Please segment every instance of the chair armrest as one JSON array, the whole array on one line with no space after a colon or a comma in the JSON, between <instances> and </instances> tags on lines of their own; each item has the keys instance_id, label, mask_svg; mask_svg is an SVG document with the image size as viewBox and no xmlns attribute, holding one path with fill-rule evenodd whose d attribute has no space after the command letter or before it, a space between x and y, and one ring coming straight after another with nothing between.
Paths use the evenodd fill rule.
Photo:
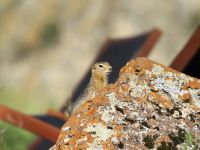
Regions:
<instances>
[{"instance_id":1,"label":"chair armrest","mask_svg":"<svg viewBox=\"0 0 200 150\"><path fill-rule=\"evenodd\" d=\"M0 120L1 120L14 125L23 129L25 129L37 135L49 140L54 143L55 143L57 138L59 134L59 129L49 124L35 118L28 115L26 115L17 111L12 109L5 106L0 105Z\"/></svg>"}]
</instances>

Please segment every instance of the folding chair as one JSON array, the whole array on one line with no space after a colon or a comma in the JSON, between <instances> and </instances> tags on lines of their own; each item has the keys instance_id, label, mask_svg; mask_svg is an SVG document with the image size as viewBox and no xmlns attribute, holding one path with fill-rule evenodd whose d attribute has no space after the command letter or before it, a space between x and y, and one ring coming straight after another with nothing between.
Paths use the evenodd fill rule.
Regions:
<instances>
[{"instance_id":1,"label":"folding chair","mask_svg":"<svg viewBox=\"0 0 200 150\"><path fill-rule=\"evenodd\" d=\"M101 61L108 61L113 67L113 72L109 79L112 83L117 79L119 70L122 66L126 64L128 60L137 57L146 57L150 52L154 45L155 45L161 34L161 33L157 28L151 31L133 38L113 40L111 39L106 41L102 48L100 50L98 55L94 62ZM44 150L50 148L56 141L58 134L59 129L65 122L61 119L59 119L54 116L46 116L48 115L40 116L34 116L34 118L30 116L14 111L13 110L3 106L1 106L0 109L0 118L4 121L8 122L17 126L28 130L45 139L40 139L35 142L31 145L30 149ZM81 81L78 85L75 91L72 96L72 100L76 100L77 98L82 92L88 83L90 76L90 70ZM14 121L9 119L5 116L8 116L14 119ZM40 130L45 128L45 132ZM36 126L42 129L34 128ZM60 110L64 111L64 107ZM24 118L22 119L16 119L17 118ZM30 128L30 123L32 125Z\"/></svg>"},{"instance_id":2,"label":"folding chair","mask_svg":"<svg viewBox=\"0 0 200 150\"><path fill-rule=\"evenodd\" d=\"M191 76L198 78L200 78L200 69L199 71L200 63L200 24L196 29L187 43L174 60L171 64L170 67L175 69L176 70L184 73Z\"/></svg>"}]
</instances>

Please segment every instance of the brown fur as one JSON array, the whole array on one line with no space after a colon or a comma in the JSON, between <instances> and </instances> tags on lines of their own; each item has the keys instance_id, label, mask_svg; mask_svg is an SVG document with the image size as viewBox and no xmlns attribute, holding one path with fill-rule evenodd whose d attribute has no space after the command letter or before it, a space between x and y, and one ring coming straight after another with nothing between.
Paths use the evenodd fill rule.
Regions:
<instances>
[{"instance_id":1,"label":"brown fur","mask_svg":"<svg viewBox=\"0 0 200 150\"><path fill-rule=\"evenodd\" d=\"M91 72L91 76L90 81L87 87L84 91L84 92L77 100L73 106L71 113L72 112L73 112L82 104L98 89L104 87L108 84L108 76L110 73L112 68L108 62L98 62L92 66Z\"/></svg>"}]
</instances>

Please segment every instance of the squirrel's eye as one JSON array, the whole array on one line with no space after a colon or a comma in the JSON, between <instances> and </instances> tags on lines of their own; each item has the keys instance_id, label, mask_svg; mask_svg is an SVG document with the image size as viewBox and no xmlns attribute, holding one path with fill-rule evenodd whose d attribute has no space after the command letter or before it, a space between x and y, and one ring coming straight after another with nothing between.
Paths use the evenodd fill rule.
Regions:
<instances>
[{"instance_id":1,"label":"squirrel's eye","mask_svg":"<svg viewBox=\"0 0 200 150\"><path fill-rule=\"evenodd\" d=\"M102 68L104 66L100 64L99 67Z\"/></svg>"}]
</instances>

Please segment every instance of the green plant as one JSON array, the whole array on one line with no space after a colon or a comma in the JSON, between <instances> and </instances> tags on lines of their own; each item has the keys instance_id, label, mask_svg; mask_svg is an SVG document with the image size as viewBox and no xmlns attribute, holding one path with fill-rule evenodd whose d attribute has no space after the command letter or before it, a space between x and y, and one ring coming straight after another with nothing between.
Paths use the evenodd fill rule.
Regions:
<instances>
[{"instance_id":1,"label":"green plant","mask_svg":"<svg viewBox=\"0 0 200 150\"><path fill-rule=\"evenodd\" d=\"M34 138L34 135L26 131L11 125L6 123L0 122L0 150L26 150L29 145L30 145Z\"/></svg>"},{"instance_id":2,"label":"green plant","mask_svg":"<svg viewBox=\"0 0 200 150\"><path fill-rule=\"evenodd\" d=\"M185 134L184 139L184 150L188 150L188 147L190 147L190 149L195 150L197 150L197 145L195 144L195 140L190 132L189 132Z\"/></svg>"},{"instance_id":3,"label":"green plant","mask_svg":"<svg viewBox=\"0 0 200 150\"><path fill-rule=\"evenodd\" d=\"M0 149L4 150L8 149L5 141L4 140L4 136L6 129L7 128L4 128L0 129Z\"/></svg>"}]
</instances>

